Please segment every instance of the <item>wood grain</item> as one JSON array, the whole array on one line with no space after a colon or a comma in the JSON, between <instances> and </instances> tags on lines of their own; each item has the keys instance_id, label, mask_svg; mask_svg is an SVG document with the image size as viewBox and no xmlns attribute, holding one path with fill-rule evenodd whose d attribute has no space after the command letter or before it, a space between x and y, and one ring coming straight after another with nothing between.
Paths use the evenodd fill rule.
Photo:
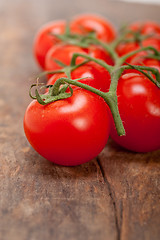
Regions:
<instances>
[{"instance_id":1,"label":"wood grain","mask_svg":"<svg viewBox=\"0 0 160 240\"><path fill-rule=\"evenodd\" d=\"M104 149L104 150L99 156L98 162L105 182L108 187L114 208L115 214L115 220L117 227L119 238L124 240L129 239L159 239L160 233L160 226L159 222L160 210L160 153L159 151L146 154L131 153L123 150L114 143L110 141L110 145Z\"/></svg>"},{"instance_id":2,"label":"wood grain","mask_svg":"<svg viewBox=\"0 0 160 240\"><path fill-rule=\"evenodd\" d=\"M113 1L98 0L94 1L88 0L75 1L27 0L0 0L0 6L0 66L1 70L0 89L0 240L48 240L52 239L59 240L152 240L160 240L160 151L146 154L137 154L128 152L119 147L110 140L103 152L95 159L89 163L76 167L62 167L54 165L37 154L29 145L24 135L23 128L23 115L30 100L28 94L29 85L33 82L32 77L40 71L36 65L32 56L32 43L36 29L44 23L53 19L62 18L68 18L80 12L97 12L107 17L118 26L122 22L135 20L141 18L150 18L158 21L160 8L155 6L131 5Z\"/></svg>"}]
</instances>

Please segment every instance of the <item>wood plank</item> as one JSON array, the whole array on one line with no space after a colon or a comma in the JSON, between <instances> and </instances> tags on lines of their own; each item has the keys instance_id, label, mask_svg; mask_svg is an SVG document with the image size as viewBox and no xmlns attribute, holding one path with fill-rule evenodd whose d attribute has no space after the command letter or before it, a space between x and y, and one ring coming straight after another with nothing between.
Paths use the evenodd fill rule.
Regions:
<instances>
[{"instance_id":1,"label":"wood plank","mask_svg":"<svg viewBox=\"0 0 160 240\"><path fill-rule=\"evenodd\" d=\"M1 31L0 44L0 64L1 68L0 91L0 240L48 240L52 239L61 240L71 239L76 240L115 240L150 239L159 240L160 230L159 226L160 200L160 174L159 152L144 154L135 154L124 151L111 141L98 158L84 165L72 168L56 166L38 155L29 145L24 135L22 122L25 109L30 101L28 94L29 85L33 82L30 78L39 72L32 56L32 44L35 31L43 23L56 18L68 18L75 14L89 10L107 16L117 25L128 20L134 20L140 17L143 9L144 10L142 18L149 16L156 21L159 17L159 8L154 6L146 7L121 3L102 0L99 5L99 1L83 0L79 2L60 0L61 1L43 0L38 1L34 0L23 1L19 0L0 0L0 27ZM126 14L124 15L124 5Z\"/></svg>"},{"instance_id":2,"label":"wood plank","mask_svg":"<svg viewBox=\"0 0 160 240\"><path fill-rule=\"evenodd\" d=\"M104 177L104 180L110 191L110 195L114 207L116 219L115 221L117 225L119 239L123 239L124 240L128 239L132 240L141 239L153 239L158 240L160 235L160 191L160 151L156 151L151 153L142 154L138 153L132 153L121 148L110 140L110 144L103 151L99 156L99 160L98 160L102 173Z\"/></svg>"},{"instance_id":3,"label":"wood plank","mask_svg":"<svg viewBox=\"0 0 160 240\"><path fill-rule=\"evenodd\" d=\"M1 172L1 176L0 188L2 193L0 201L1 205L0 217L1 221L0 227L1 239L41 239L97 239L104 239L104 236L108 236L111 239L116 239L115 225L114 220L114 213L109 196L109 194L106 188L100 171L95 160L81 167L69 168L59 167L43 159L39 156L31 149L21 145L14 146L8 143L2 145L0 150L2 163Z\"/></svg>"},{"instance_id":4,"label":"wood plank","mask_svg":"<svg viewBox=\"0 0 160 240\"><path fill-rule=\"evenodd\" d=\"M116 238L117 233L115 230L114 213L108 190L105 185L102 175L96 160L82 166L71 168L60 167L48 162L36 153L29 145L24 135L22 125L24 112L26 107L30 101L28 94L29 85L32 81L27 79L38 72L32 58L31 49L34 32L32 24L36 10L36 6L30 2L29 6L26 4L18 6L18 0L16 5L6 6L10 19L4 18L1 22L1 27L4 25L0 47L1 56L0 63L2 67L1 83L0 114L0 125L1 129L0 138L0 166L0 237L1 240L56 239L103 239L108 236L111 240ZM32 5L33 12L29 13ZM29 16L31 20L27 23Z\"/></svg>"}]
</instances>

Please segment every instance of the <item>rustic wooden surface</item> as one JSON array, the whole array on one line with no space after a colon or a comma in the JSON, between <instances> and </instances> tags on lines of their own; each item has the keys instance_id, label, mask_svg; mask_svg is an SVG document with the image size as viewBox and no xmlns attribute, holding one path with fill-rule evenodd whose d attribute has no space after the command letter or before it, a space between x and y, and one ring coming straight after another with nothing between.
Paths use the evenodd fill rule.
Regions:
<instances>
[{"instance_id":1,"label":"rustic wooden surface","mask_svg":"<svg viewBox=\"0 0 160 240\"><path fill-rule=\"evenodd\" d=\"M39 70L32 57L32 42L36 29L49 20L60 18L67 18L81 12L96 12L109 18L116 25L141 18L149 18L155 20L159 20L160 7L154 6L132 5L104 0L99 1L85 0L78 1L64 0L55 1L43 0L12 0L0 0L0 117L0 240L69 240L160 240L160 151L145 154L136 154L125 151L110 140L103 152L95 159L89 163L76 167L62 167L54 165L37 154L29 145L23 133L23 114L30 101L28 94L28 89L31 82L30 77L34 76Z\"/></svg>"}]
</instances>

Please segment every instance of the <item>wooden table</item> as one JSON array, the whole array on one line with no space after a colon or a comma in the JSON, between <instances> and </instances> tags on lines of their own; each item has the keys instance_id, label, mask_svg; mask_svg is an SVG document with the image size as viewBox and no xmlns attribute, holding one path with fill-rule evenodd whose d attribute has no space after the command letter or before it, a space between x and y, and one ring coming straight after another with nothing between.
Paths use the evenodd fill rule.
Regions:
<instances>
[{"instance_id":1,"label":"wooden table","mask_svg":"<svg viewBox=\"0 0 160 240\"><path fill-rule=\"evenodd\" d=\"M35 32L42 24L52 19L67 18L81 12L96 12L107 17L118 26L122 23L138 19L145 19L160 20L159 15L160 7L156 6L131 5L118 2L84 0L79 1L63 0L27 0L0 0L0 7L0 122L0 240L7 240L108 240L160 240L160 151L144 154L138 154L125 151L110 140L103 152L95 159L88 163L77 167L62 167L54 165L40 156L31 148L24 135L23 128L23 118L25 110L31 100L28 95L28 89L33 80L31 78L39 72L32 55L32 43Z\"/></svg>"}]
</instances>

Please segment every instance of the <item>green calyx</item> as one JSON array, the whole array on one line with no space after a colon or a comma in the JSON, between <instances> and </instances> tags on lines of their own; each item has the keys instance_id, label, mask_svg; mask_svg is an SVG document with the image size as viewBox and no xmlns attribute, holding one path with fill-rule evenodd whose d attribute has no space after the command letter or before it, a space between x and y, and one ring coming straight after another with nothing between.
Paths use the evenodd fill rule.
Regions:
<instances>
[{"instance_id":1,"label":"green calyx","mask_svg":"<svg viewBox=\"0 0 160 240\"><path fill-rule=\"evenodd\" d=\"M37 90L38 85L36 84L32 84L30 90L29 94L32 99L37 99L38 102L42 105L46 105L50 103L54 102L58 100L65 99L71 97L73 94L73 90L69 85L65 84L65 82L63 78L61 78L59 82L58 82L54 85L42 86L45 88L49 88L49 89L48 93L44 94L39 94L38 89ZM36 87L35 91L35 95L34 97L31 93L31 89L34 87ZM66 91L69 87L70 92L66 92ZM64 85L61 87L60 89L60 85Z\"/></svg>"}]
</instances>

